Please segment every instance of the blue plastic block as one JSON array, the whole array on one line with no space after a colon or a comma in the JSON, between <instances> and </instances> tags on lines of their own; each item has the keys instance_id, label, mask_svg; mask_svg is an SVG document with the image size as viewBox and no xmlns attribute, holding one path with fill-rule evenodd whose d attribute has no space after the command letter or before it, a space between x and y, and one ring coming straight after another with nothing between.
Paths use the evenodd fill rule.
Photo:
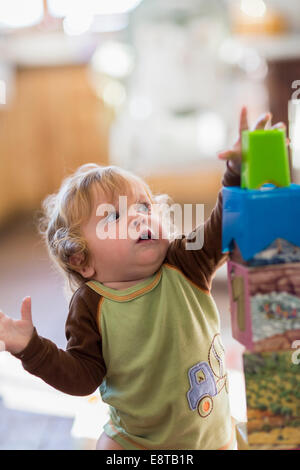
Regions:
<instances>
[{"instance_id":1,"label":"blue plastic block","mask_svg":"<svg viewBox=\"0 0 300 470\"><path fill-rule=\"evenodd\" d=\"M300 245L300 185L292 184L288 187L272 187L256 190L249 190L238 187L223 187L223 230L222 249L223 253L232 251L233 247L233 242L235 241L241 252L243 259L247 261L264 249L277 238L282 238L299 247Z\"/></svg>"}]
</instances>

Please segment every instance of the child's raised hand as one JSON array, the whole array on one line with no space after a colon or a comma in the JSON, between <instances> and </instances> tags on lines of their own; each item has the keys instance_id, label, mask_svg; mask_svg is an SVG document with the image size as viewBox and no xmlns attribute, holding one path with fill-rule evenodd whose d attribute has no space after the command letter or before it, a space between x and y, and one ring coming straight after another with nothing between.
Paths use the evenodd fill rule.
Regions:
<instances>
[{"instance_id":1,"label":"child's raised hand","mask_svg":"<svg viewBox=\"0 0 300 470\"><path fill-rule=\"evenodd\" d=\"M234 170L239 173L240 172L242 157L242 132L249 129L247 112L247 108L243 107L241 111L240 117L239 130L239 137L237 141L234 145L230 150L224 151L219 153L218 158L222 160L226 160L230 162L230 167ZM260 116L251 130L254 130L270 128L272 129L279 128L285 129L286 127L284 123L280 122L272 126L270 126L272 115L270 112L268 112Z\"/></svg>"},{"instance_id":2,"label":"child's raised hand","mask_svg":"<svg viewBox=\"0 0 300 470\"><path fill-rule=\"evenodd\" d=\"M14 320L8 317L0 311L0 351L5 350L11 353L16 354L22 351L28 344L34 331L34 327L32 322L31 309L31 297L27 297L23 299L21 309L21 320Z\"/></svg>"}]
</instances>

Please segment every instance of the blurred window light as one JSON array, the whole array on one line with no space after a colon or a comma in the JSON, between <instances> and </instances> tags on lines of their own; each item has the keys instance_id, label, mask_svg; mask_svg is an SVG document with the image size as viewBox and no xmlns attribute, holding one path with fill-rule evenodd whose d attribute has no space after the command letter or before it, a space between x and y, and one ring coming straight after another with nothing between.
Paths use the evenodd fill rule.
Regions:
<instances>
[{"instance_id":1,"label":"blurred window light","mask_svg":"<svg viewBox=\"0 0 300 470\"><path fill-rule=\"evenodd\" d=\"M6 82L4 80L0 80L0 105L5 105L6 103Z\"/></svg>"},{"instance_id":2,"label":"blurred window light","mask_svg":"<svg viewBox=\"0 0 300 470\"><path fill-rule=\"evenodd\" d=\"M129 105L129 112L132 118L138 120L142 120L146 119L151 116L152 110L152 104L150 100L148 98L140 96L135 96L137 97L132 98Z\"/></svg>"},{"instance_id":3,"label":"blurred window light","mask_svg":"<svg viewBox=\"0 0 300 470\"><path fill-rule=\"evenodd\" d=\"M264 1L262 0L241 0L241 8L242 12L251 17L256 18L263 17L266 11L266 5Z\"/></svg>"},{"instance_id":4,"label":"blurred window light","mask_svg":"<svg viewBox=\"0 0 300 470\"><path fill-rule=\"evenodd\" d=\"M11 28L28 27L36 24L40 22L44 15L44 11L43 0L26 0L26 4L23 0L0 0L0 25L6 26Z\"/></svg>"},{"instance_id":5,"label":"blurred window light","mask_svg":"<svg viewBox=\"0 0 300 470\"><path fill-rule=\"evenodd\" d=\"M104 0L89 0L92 10L95 14L109 14L124 13L134 9L143 1L141 0L108 0L110 1Z\"/></svg>"},{"instance_id":6,"label":"blurred window light","mask_svg":"<svg viewBox=\"0 0 300 470\"><path fill-rule=\"evenodd\" d=\"M133 68L134 64L134 57L133 52L130 46L118 42L108 41L98 48L93 56L91 63L93 69L97 72L103 73L112 77L117 78L121 78L125 77L130 74Z\"/></svg>"},{"instance_id":7,"label":"blurred window light","mask_svg":"<svg viewBox=\"0 0 300 470\"><path fill-rule=\"evenodd\" d=\"M64 17L70 14L74 11L74 0L49 0L47 1L49 13L53 16L56 17ZM82 9L82 7L84 3L83 1L77 1L76 4L76 10L78 7L78 3Z\"/></svg>"},{"instance_id":8,"label":"blurred window light","mask_svg":"<svg viewBox=\"0 0 300 470\"><path fill-rule=\"evenodd\" d=\"M113 14L109 15L98 15L94 17L94 20L90 28L92 32L108 32L119 31L124 29L128 27L129 20L127 14Z\"/></svg>"},{"instance_id":9,"label":"blurred window light","mask_svg":"<svg viewBox=\"0 0 300 470\"><path fill-rule=\"evenodd\" d=\"M289 137L291 141L290 145L292 152L292 156L293 168L300 169L300 99L291 99L288 104L289 118Z\"/></svg>"},{"instance_id":10,"label":"blurred window light","mask_svg":"<svg viewBox=\"0 0 300 470\"><path fill-rule=\"evenodd\" d=\"M232 38L228 38L223 41L223 42L220 47L219 51L219 55L222 60L226 63L231 64L236 64L242 59L243 55L243 47L237 41Z\"/></svg>"},{"instance_id":11,"label":"blurred window light","mask_svg":"<svg viewBox=\"0 0 300 470\"><path fill-rule=\"evenodd\" d=\"M52 16L62 17L66 16L70 14L76 9L87 12L93 15L100 15L113 14L124 13L129 11L137 7L143 0L77 0L75 3L74 0L48 0L48 5L49 11Z\"/></svg>"},{"instance_id":12,"label":"blurred window light","mask_svg":"<svg viewBox=\"0 0 300 470\"><path fill-rule=\"evenodd\" d=\"M258 53L257 53L255 49L249 48L245 48L244 54L239 61L239 64L242 69L247 73L251 73L257 71L261 65L262 64L262 60Z\"/></svg>"},{"instance_id":13,"label":"blurred window light","mask_svg":"<svg viewBox=\"0 0 300 470\"><path fill-rule=\"evenodd\" d=\"M70 36L83 34L89 30L92 24L93 20L93 16L89 14L85 14L81 12L75 12L66 16L63 21L63 28L65 33Z\"/></svg>"},{"instance_id":14,"label":"blurred window light","mask_svg":"<svg viewBox=\"0 0 300 470\"><path fill-rule=\"evenodd\" d=\"M123 105L126 99L126 94L125 87L120 83L116 81L112 81L105 85L102 94L103 99L104 103L111 107L116 108L117 108Z\"/></svg>"},{"instance_id":15,"label":"blurred window light","mask_svg":"<svg viewBox=\"0 0 300 470\"><path fill-rule=\"evenodd\" d=\"M226 132L225 125L221 117L217 114L213 112L206 112L198 116L197 123L197 146L202 153L207 156L213 155L217 152L224 147L226 140Z\"/></svg>"}]
</instances>

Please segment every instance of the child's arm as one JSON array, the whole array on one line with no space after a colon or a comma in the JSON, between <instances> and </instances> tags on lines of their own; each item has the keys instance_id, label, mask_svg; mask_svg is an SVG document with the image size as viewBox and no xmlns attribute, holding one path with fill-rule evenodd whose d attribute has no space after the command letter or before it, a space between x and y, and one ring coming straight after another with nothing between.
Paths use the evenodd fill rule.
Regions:
<instances>
[{"instance_id":1,"label":"child's arm","mask_svg":"<svg viewBox=\"0 0 300 470\"><path fill-rule=\"evenodd\" d=\"M58 348L53 342L38 335L32 323L29 300L24 300L22 306L22 320L15 321L2 315L0 319L0 338L5 344L7 350L21 360L25 370L41 378L48 384L65 393L80 396L90 395L101 383L106 372L104 361L102 355L102 346L101 337L97 325L96 313L92 307L97 305L99 298L98 294L90 292L87 300L82 294L82 290L88 288L84 286L75 293L71 301L69 313L66 325L66 337L68 341L66 351ZM97 299L92 298L97 295Z\"/></svg>"},{"instance_id":2,"label":"child's arm","mask_svg":"<svg viewBox=\"0 0 300 470\"><path fill-rule=\"evenodd\" d=\"M197 227L194 232L200 241L202 238L204 242L202 249L186 250L187 238L177 239L171 243L167 254L166 262L176 266L188 277L201 288L206 291L210 290L213 276L216 270L226 261L227 255L222 253L222 190L218 195L217 202L210 216L203 225ZM231 150L219 154L219 158L227 161L227 168L222 181L222 186L240 186L241 150L241 139L242 131L248 129L247 110L243 108L240 119L240 133L238 141ZM267 113L257 121L254 129L263 129L271 119L270 113ZM281 127L284 125L280 123L272 127ZM195 236L188 241L193 243Z\"/></svg>"},{"instance_id":3,"label":"child's arm","mask_svg":"<svg viewBox=\"0 0 300 470\"><path fill-rule=\"evenodd\" d=\"M204 291L209 291L211 287L211 283L214 272L226 261L227 255L222 253L222 191L220 190L218 194L217 202L210 216L203 225L196 228L194 232L195 236L188 238L184 236L180 239L176 239L170 244L165 262L178 267L181 271ZM222 186L238 186L240 183L240 175L230 168L230 164L227 162L227 168L222 181ZM203 248L190 250L186 249L187 243L193 243L197 240L203 240Z\"/></svg>"}]
</instances>

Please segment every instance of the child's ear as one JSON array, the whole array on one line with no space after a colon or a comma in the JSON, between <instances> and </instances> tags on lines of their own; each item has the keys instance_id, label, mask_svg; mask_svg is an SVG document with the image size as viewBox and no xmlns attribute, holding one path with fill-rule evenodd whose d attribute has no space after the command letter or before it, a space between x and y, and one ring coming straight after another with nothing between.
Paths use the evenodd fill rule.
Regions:
<instances>
[{"instance_id":1,"label":"child's ear","mask_svg":"<svg viewBox=\"0 0 300 470\"><path fill-rule=\"evenodd\" d=\"M85 278L91 278L95 273L95 269L91 266L87 265L89 266L85 266L79 270L80 274Z\"/></svg>"},{"instance_id":2,"label":"child's ear","mask_svg":"<svg viewBox=\"0 0 300 470\"><path fill-rule=\"evenodd\" d=\"M84 261L84 257L82 253L78 253L70 256L69 260L70 261L68 262L77 268L73 268L80 273L84 278L88 278L92 277L95 273L93 266L89 265L82 265Z\"/></svg>"}]
</instances>

